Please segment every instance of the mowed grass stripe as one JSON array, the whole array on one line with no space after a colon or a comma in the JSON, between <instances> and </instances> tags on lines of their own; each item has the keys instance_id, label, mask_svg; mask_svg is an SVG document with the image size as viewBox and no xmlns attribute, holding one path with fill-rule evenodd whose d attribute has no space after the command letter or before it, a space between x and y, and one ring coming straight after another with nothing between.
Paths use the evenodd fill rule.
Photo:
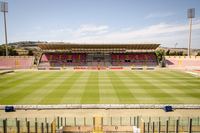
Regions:
<instances>
[{"instance_id":1,"label":"mowed grass stripe","mask_svg":"<svg viewBox=\"0 0 200 133\"><path fill-rule=\"evenodd\" d=\"M24 83L30 81L28 80L32 80L32 78L36 75L38 74L36 73L31 73L29 74L27 73L23 74L26 75L24 78L17 81L15 83L9 84L7 86L5 85L4 87L0 87L0 99L2 99L16 92L17 91L19 90L17 89L23 88L25 86Z\"/></svg>"},{"instance_id":2,"label":"mowed grass stripe","mask_svg":"<svg viewBox=\"0 0 200 133\"><path fill-rule=\"evenodd\" d=\"M184 93L180 94L176 94L178 93L173 94L176 95L174 96L180 99L185 100L187 102L191 102L191 101L194 102L198 100L200 100L200 93L198 92L196 92L195 88L194 90L195 87L186 86L182 87L184 86L179 86L173 85L176 84L180 84L183 82L187 82L187 81L182 80L182 82L178 82L173 80L168 80L167 83L171 85L170 86L175 88L178 89ZM155 76L160 74L161 75L159 72L158 73L154 73ZM192 100L190 101L188 101L184 99L186 98ZM170 84L170 83L174 83L174 84ZM175 74L170 74L173 75Z\"/></svg>"},{"instance_id":3,"label":"mowed grass stripe","mask_svg":"<svg viewBox=\"0 0 200 133\"><path fill-rule=\"evenodd\" d=\"M147 91L148 86L149 88L149 83L143 81L143 79L142 79L137 75L133 72L122 71L121 73L123 74L123 77L127 77L130 81L131 80L130 84L132 85L136 85L133 87L129 87L132 89L129 89L133 92L132 93L138 101L138 103L150 103L154 102L156 103L158 102L153 96L149 94L149 91Z\"/></svg>"},{"instance_id":4,"label":"mowed grass stripe","mask_svg":"<svg viewBox=\"0 0 200 133\"><path fill-rule=\"evenodd\" d=\"M109 77L112 84L118 97L120 103L138 103L137 99L134 96L131 92L127 86L126 88L126 86L116 74L116 72L110 71L106 74L108 74L108 78ZM116 85L117 82L120 85Z\"/></svg>"},{"instance_id":5,"label":"mowed grass stripe","mask_svg":"<svg viewBox=\"0 0 200 133\"><path fill-rule=\"evenodd\" d=\"M64 103L62 104L78 103L123 103L164 103L168 104L173 103L189 103L193 104L195 103L200 104L200 79L189 74L177 71L166 70L164 71L96 71L86 71L82 72L68 71L58 71L44 72L40 71L34 72L19 72L7 75L0 76L0 104L57 104ZM67 80L76 73L78 74L71 79L72 80ZM44 99L51 93L51 97ZM56 93L52 93L54 91ZM40 101L45 100L42 102Z\"/></svg>"},{"instance_id":6,"label":"mowed grass stripe","mask_svg":"<svg viewBox=\"0 0 200 133\"><path fill-rule=\"evenodd\" d=\"M30 87L32 91L19 101L17 102L24 104L28 102L26 101L30 101L32 104L36 104L40 103L41 99L47 95L52 89L53 88L61 84L62 84L63 80L66 80L63 78L64 79L59 79L59 77L64 75L68 75L68 73L62 72L52 72L47 76L45 77L45 81L43 80L35 85L34 84L29 86Z\"/></svg>"},{"instance_id":7,"label":"mowed grass stripe","mask_svg":"<svg viewBox=\"0 0 200 133\"><path fill-rule=\"evenodd\" d=\"M31 77L38 74L37 73L31 72L30 73L26 72L24 74L20 75L18 75L18 76L14 78L10 78L10 79L6 81L8 82L1 82L0 86L0 90L1 92L6 89L7 90L8 89L17 87L19 84L23 83L28 80L33 78Z\"/></svg>"},{"instance_id":8,"label":"mowed grass stripe","mask_svg":"<svg viewBox=\"0 0 200 133\"><path fill-rule=\"evenodd\" d=\"M145 77L147 77L147 75L141 71L130 71L132 72L128 71L123 71L125 72L121 72L126 76L124 77L130 77L128 78L132 79L132 83L135 84L137 84L139 88L136 88L145 91L145 93L138 93L134 94L136 95L136 99L138 97L140 103L150 103L152 102L157 103L158 101L157 102L155 94L154 95L151 93L155 93L155 91L156 90L151 90L153 86L149 83L145 81L147 80L142 78L144 76ZM142 74L143 76L139 76ZM135 80L136 79L138 80Z\"/></svg>"},{"instance_id":9,"label":"mowed grass stripe","mask_svg":"<svg viewBox=\"0 0 200 133\"><path fill-rule=\"evenodd\" d=\"M166 84L168 84L172 89L173 87L173 91L171 88L170 90L174 96L175 97L181 101L186 101L183 103L196 103L197 100L198 102L200 94L197 92L192 92L192 88L191 87L186 85L185 86L181 86L177 85L183 83L181 82L187 83L187 82L183 80L181 81L168 80L167 82L166 80ZM153 74L156 76L159 75L166 74L165 72L158 72ZM183 93L175 93L174 89L181 91ZM174 76L172 75L175 75L171 73L170 75Z\"/></svg>"},{"instance_id":10,"label":"mowed grass stripe","mask_svg":"<svg viewBox=\"0 0 200 133\"><path fill-rule=\"evenodd\" d=\"M169 89L167 88L171 87L166 84L165 83L164 80L160 80L162 81L158 80L162 77L165 77L165 75L154 75L158 72L156 71L145 71L146 76L148 76L154 78L154 80L160 81L161 82L159 83L150 83L152 82L148 80L150 79L145 80L153 85L151 85L152 94L154 94L155 91L155 96L157 96L156 102L157 100L160 103L173 103L175 102L176 103L180 101L175 97L174 96L171 92L173 92ZM161 83L164 84L166 85L164 86L160 86L160 83ZM174 89L173 87L173 91L176 91L175 87Z\"/></svg>"},{"instance_id":11,"label":"mowed grass stripe","mask_svg":"<svg viewBox=\"0 0 200 133\"><path fill-rule=\"evenodd\" d=\"M100 103L119 103L119 100L116 93L114 88L108 76L106 71L102 71L104 72L99 72L99 77L105 77L103 78L99 78L99 91L100 99Z\"/></svg>"},{"instance_id":12,"label":"mowed grass stripe","mask_svg":"<svg viewBox=\"0 0 200 133\"><path fill-rule=\"evenodd\" d=\"M171 86L179 88L179 89L182 88L182 90L186 91L187 92L191 92L192 89L195 93L196 92L195 88L196 89L200 88L200 82L198 81L194 83L191 83L190 81L182 79L179 79L179 72L175 73L177 72L173 72L173 73L168 74L170 75L175 77L180 80L175 80L171 79L166 81L162 81L164 82L167 83L165 82L169 83L169 81ZM167 74L166 72L158 72L153 74L156 76L159 75ZM199 80L195 77L192 78L194 79L190 79L194 81L195 80ZM190 76L192 77L191 75Z\"/></svg>"},{"instance_id":13,"label":"mowed grass stripe","mask_svg":"<svg viewBox=\"0 0 200 133\"><path fill-rule=\"evenodd\" d=\"M167 83L169 79L169 81L174 81L174 83L170 82L170 86L172 83L173 85L182 86L186 85L189 86L199 86L200 82L198 79L199 78L193 77L192 76L187 74L187 78L184 78L182 74L179 73L181 72L168 71L170 72L166 71L157 71L153 72L148 72L151 73L155 76L154 79L156 80L163 81L160 83ZM164 79L166 80L161 80L161 78L163 78L167 76L172 78ZM193 83L191 83L191 81L196 81ZM177 84L177 83L181 83L182 84Z\"/></svg>"},{"instance_id":14,"label":"mowed grass stripe","mask_svg":"<svg viewBox=\"0 0 200 133\"><path fill-rule=\"evenodd\" d=\"M81 103L81 99L84 92L85 87L87 84L87 83L89 76L90 73L86 72L83 72L83 74L81 74L74 84L71 87L62 99L61 102L62 103Z\"/></svg>"},{"instance_id":15,"label":"mowed grass stripe","mask_svg":"<svg viewBox=\"0 0 200 133\"><path fill-rule=\"evenodd\" d=\"M39 88L45 85L46 84L48 84L48 82L44 83L44 81L42 80L44 80L49 76L58 75L58 73L51 73L50 75L47 73L41 73L43 74L39 73L41 74L36 75L36 78L34 78L38 80L36 80L31 84L28 85L27 83L26 85L16 89L16 91L13 91L15 92L11 94L6 97L4 97L4 98L0 100L0 103L4 104L8 103L6 104L14 104L12 103L16 104L17 103L29 94L35 91ZM27 103L31 103L29 100ZM50 82L52 81L50 80L49 80Z\"/></svg>"},{"instance_id":16,"label":"mowed grass stripe","mask_svg":"<svg viewBox=\"0 0 200 133\"><path fill-rule=\"evenodd\" d=\"M17 83L18 81L22 81L20 80L23 79L27 77L31 74L38 74L34 72L16 72L18 73L14 73L13 76L14 77L10 77L9 75L9 78L3 79L3 84L2 82L1 86L5 85L9 85L7 84L11 85ZM27 74L28 73L30 74Z\"/></svg>"},{"instance_id":17,"label":"mowed grass stripe","mask_svg":"<svg viewBox=\"0 0 200 133\"><path fill-rule=\"evenodd\" d=\"M158 103L167 102L166 99L168 99L168 101L176 101L173 96L172 96L165 91L161 89L163 88L157 86L154 84L153 84L146 79L143 79L140 73L144 73L142 72L129 72L125 71L124 74L125 72L126 76L131 78L134 77L138 77L136 78L141 79L142 83L140 81L140 87L141 87L148 93L147 97L148 96L154 97L152 98L155 100L151 101L151 103ZM150 75L147 73L145 73L145 76L151 77L152 76L153 79L153 76L151 75ZM148 103L150 103L150 102L149 100ZM149 84L148 85L148 86L145 85ZM133 80L134 82L134 79ZM158 100L159 99L161 100ZM164 101L161 101L162 100Z\"/></svg>"},{"instance_id":18,"label":"mowed grass stripe","mask_svg":"<svg viewBox=\"0 0 200 133\"><path fill-rule=\"evenodd\" d=\"M25 85L22 83L28 82L30 79L31 81L34 76L34 79L37 74L36 73L30 74L26 73L26 75L30 75L28 76L30 77L23 79L22 78L19 84L14 84L13 87L8 87L8 89L7 89L2 92L1 91L0 103L4 104L9 103L9 104L16 103L17 100L20 99L20 96L17 94L21 93L21 94L24 92L20 90L25 89L29 90L30 89L26 87L29 85Z\"/></svg>"},{"instance_id":19,"label":"mowed grass stripe","mask_svg":"<svg viewBox=\"0 0 200 133\"><path fill-rule=\"evenodd\" d=\"M188 83L195 84L200 84L200 82L199 77L195 77L192 75L188 73L180 71L170 70L172 71L158 71L158 73L165 73L167 75L172 76L176 79L181 81L184 80L188 82ZM187 80L188 79L190 80Z\"/></svg>"},{"instance_id":20,"label":"mowed grass stripe","mask_svg":"<svg viewBox=\"0 0 200 133\"><path fill-rule=\"evenodd\" d=\"M73 72L73 74L66 79L65 80L63 83L63 84L62 83L57 86L47 95L41 100L40 104L57 104L61 102L61 101L68 91L73 85L83 72ZM62 85L64 84L66 83L67 85Z\"/></svg>"},{"instance_id":21,"label":"mowed grass stripe","mask_svg":"<svg viewBox=\"0 0 200 133\"><path fill-rule=\"evenodd\" d=\"M16 77L19 77L25 74L27 72L12 72L14 73L9 73L1 75L0 76L0 82L4 82L2 83L6 82L9 82L11 80L15 80Z\"/></svg>"},{"instance_id":22,"label":"mowed grass stripe","mask_svg":"<svg viewBox=\"0 0 200 133\"><path fill-rule=\"evenodd\" d=\"M177 82L172 83L171 81L170 85L168 81L169 79L168 80L160 80L161 77L164 77L168 74L162 73L158 74L158 71L153 72L149 71L146 73L150 75L155 78L153 79L158 82L154 83L155 85L161 88L171 95L174 96L173 94L174 92L179 93L184 93L178 89L171 86L173 84L174 86L178 85L178 87L179 85L178 83L177 85ZM169 80L174 80L174 78L172 78ZM184 85L182 84L179 86L182 86ZM171 77L173 77L172 74Z\"/></svg>"},{"instance_id":23,"label":"mowed grass stripe","mask_svg":"<svg viewBox=\"0 0 200 133\"><path fill-rule=\"evenodd\" d=\"M85 87L85 88L84 92L82 96L81 103L87 103L85 104L90 103L98 103L100 102L99 93L98 78L98 72L90 72L90 73L87 84Z\"/></svg>"},{"instance_id":24,"label":"mowed grass stripe","mask_svg":"<svg viewBox=\"0 0 200 133\"><path fill-rule=\"evenodd\" d=\"M180 83L187 83L195 85L193 84L198 85L199 85L198 87L200 87L200 83L200 81L199 77L195 77L190 74L181 72L179 71L171 71L167 72L163 71L161 72L157 72L159 73L163 73L168 74L172 76L177 78L177 81L180 81ZM184 76L190 77L190 80L187 80L182 77L186 77Z\"/></svg>"}]
</instances>

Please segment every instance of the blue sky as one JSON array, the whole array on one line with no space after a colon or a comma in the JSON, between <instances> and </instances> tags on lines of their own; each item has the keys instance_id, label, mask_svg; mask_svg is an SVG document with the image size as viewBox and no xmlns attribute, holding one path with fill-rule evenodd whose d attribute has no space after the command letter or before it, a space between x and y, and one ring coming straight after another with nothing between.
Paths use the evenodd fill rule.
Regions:
<instances>
[{"instance_id":1,"label":"blue sky","mask_svg":"<svg viewBox=\"0 0 200 133\"><path fill-rule=\"evenodd\" d=\"M200 0L7 0L9 4L9 11L7 15L8 29L8 38L9 42L22 41L59 41L85 43L160 43L164 46L173 47L175 43L179 43L177 47L187 47L188 41L188 20L186 14L188 8L196 8L196 17L193 21L192 44L192 48L200 48ZM1 12L0 19L0 43L4 43L3 15Z\"/></svg>"}]
</instances>

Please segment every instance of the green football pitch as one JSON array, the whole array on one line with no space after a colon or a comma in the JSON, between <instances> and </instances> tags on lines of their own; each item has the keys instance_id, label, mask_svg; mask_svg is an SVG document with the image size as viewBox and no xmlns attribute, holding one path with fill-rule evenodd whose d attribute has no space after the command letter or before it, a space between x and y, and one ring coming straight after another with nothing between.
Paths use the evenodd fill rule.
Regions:
<instances>
[{"instance_id":1,"label":"green football pitch","mask_svg":"<svg viewBox=\"0 0 200 133\"><path fill-rule=\"evenodd\" d=\"M163 104L172 103L183 103L200 104L200 78L191 75L183 72L174 71L170 70L160 71L53 71L49 72L41 71L32 72L28 71L20 71L4 75L0 75L0 104L70 104L77 103L75 104L83 103L116 104L130 103L135 104L151 103L154 104L165 103Z\"/></svg>"}]
</instances>

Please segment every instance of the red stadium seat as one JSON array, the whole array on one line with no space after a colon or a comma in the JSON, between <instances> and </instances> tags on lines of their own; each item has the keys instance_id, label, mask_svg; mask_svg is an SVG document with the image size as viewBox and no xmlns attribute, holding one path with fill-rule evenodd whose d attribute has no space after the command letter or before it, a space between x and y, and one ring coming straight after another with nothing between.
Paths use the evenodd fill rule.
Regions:
<instances>
[{"instance_id":1,"label":"red stadium seat","mask_svg":"<svg viewBox=\"0 0 200 133\"><path fill-rule=\"evenodd\" d=\"M34 57L32 56L10 56L6 57L4 56L0 56L0 66L1 68L5 67L6 68L21 69L27 69L32 67L34 63Z\"/></svg>"}]
</instances>

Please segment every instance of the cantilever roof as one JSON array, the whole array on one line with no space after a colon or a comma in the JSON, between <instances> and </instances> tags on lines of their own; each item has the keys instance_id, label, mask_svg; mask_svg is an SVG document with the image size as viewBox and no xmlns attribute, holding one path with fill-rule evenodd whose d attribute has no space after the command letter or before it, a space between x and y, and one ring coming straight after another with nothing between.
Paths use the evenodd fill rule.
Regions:
<instances>
[{"instance_id":1,"label":"cantilever roof","mask_svg":"<svg viewBox=\"0 0 200 133\"><path fill-rule=\"evenodd\" d=\"M160 46L160 44L80 44L64 43L41 43L37 45L43 50L63 50L80 49L78 48L83 49L111 49L115 48L117 49L121 49L138 50L154 50Z\"/></svg>"}]
</instances>

